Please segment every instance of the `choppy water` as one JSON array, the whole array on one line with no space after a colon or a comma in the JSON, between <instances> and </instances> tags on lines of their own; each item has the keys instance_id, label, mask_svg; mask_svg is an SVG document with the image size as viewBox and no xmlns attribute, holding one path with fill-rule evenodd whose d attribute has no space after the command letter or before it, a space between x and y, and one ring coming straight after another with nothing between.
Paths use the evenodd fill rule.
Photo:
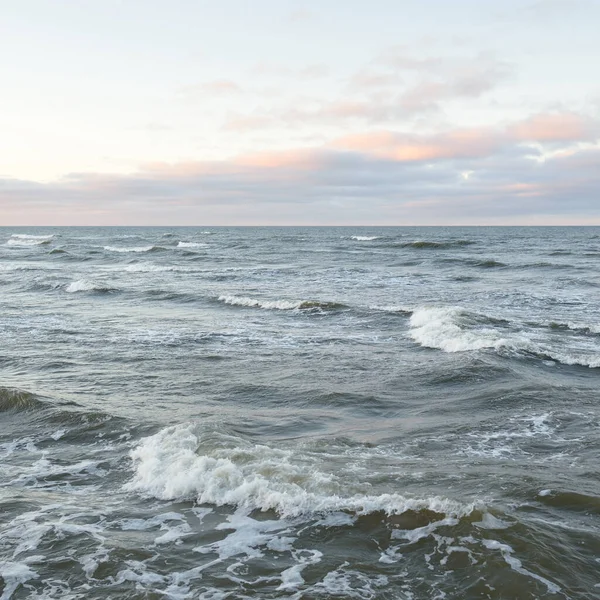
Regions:
<instances>
[{"instance_id":1,"label":"choppy water","mask_svg":"<svg viewBox=\"0 0 600 600\"><path fill-rule=\"evenodd\" d=\"M202 598L511 599L600 597L600 228L0 228L0 598Z\"/></svg>"}]
</instances>

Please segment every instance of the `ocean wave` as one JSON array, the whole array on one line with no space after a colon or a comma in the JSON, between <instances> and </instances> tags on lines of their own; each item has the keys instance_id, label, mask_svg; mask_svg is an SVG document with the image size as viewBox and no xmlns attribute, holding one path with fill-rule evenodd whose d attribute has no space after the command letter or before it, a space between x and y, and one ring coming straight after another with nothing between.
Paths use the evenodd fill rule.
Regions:
<instances>
[{"instance_id":1,"label":"ocean wave","mask_svg":"<svg viewBox=\"0 0 600 600\"><path fill-rule=\"evenodd\" d=\"M296 301L284 300L279 300L271 301L252 298L226 295L218 296L218 300L227 304L235 306L259 308L269 310L332 310L345 308L345 305L340 303L311 300Z\"/></svg>"},{"instance_id":2,"label":"ocean wave","mask_svg":"<svg viewBox=\"0 0 600 600\"><path fill-rule=\"evenodd\" d=\"M371 241L375 240L380 239L381 236L363 236L355 235L350 238L356 241Z\"/></svg>"},{"instance_id":3,"label":"ocean wave","mask_svg":"<svg viewBox=\"0 0 600 600\"><path fill-rule=\"evenodd\" d=\"M50 244L53 238L53 235L45 236L38 236L18 235L14 234L11 238L6 241L5 245L10 246L19 246L24 247L44 245Z\"/></svg>"},{"instance_id":4,"label":"ocean wave","mask_svg":"<svg viewBox=\"0 0 600 600\"><path fill-rule=\"evenodd\" d=\"M472 312L457 306L423 307L414 310L409 321L409 336L423 347L438 349L451 353L488 349L492 349L502 354L535 357L544 360L554 361L567 365L577 365L592 368L600 368L600 355L595 348L572 346L566 346L564 342L558 346L549 340L535 339L522 330L514 331L514 325L503 320ZM513 330L509 329L507 325L513 325ZM499 330L498 325L504 328Z\"/></svg>"},{"instance_id":5,"label":"ocean wave","mask_svg":"<svg viewBox=\"0 0 600 600\"><path fill-rule=\"evenodd\" d=\"M372 310L393 313L401 314L406 316L410 316L413 312L413 309L405 306L393 305L386 305L384 306L374 305L369 307L369 309Z\"/></svg>"},{"instance_id":6,"label":"ocean wave","mask_svg":"<svg viewBox=\"0 0 600 600\"><path fill-rule=\"evenodd\" d=\"M44 403L41 401L33 394L19 390L8 388L0 387L0 412L20 412L38 409L43 407Z\"/></svg>"},{"instance_id":7,"label":"ocean wave","mask_svg":"<svg viewBox=\"0 0 600 600\"><path fill-rule=\"evenodd\" d=\"M12 233L11 238L29 240L49 240L53 238L54 238L54 234L41 235L21 234L13 234Z\"/></svg>"},{"instance_id":8,"label":"ocean wave","mask_svg":"<svg viewBox=\"0 0 600 600\"><path fill-rule=\"evenodd\" d=\"M417 240L417 241L402 243L396 245L403 247L408 247L418 249L445 249L468 246L476 243L475 241L469 240L454 240L442 242L440 241Z\"/></svg>"},{"instance_id":9,"label":"ocean wave","mask_svg":"<svg viewBox=\"0 0 600 600\"><path fill-rule=\"evenodd\" d=\"M202 248L209 247L209 244L198 242L191 242L179 241L177 245L178 248Z\"/></svg>"},{"instance_id":10,"label":"ocean wave","mask_svg":"<svg viewBox=\"0 0 600 600\"><path fill-rule=\"evenodd\" d=\"M148 252L165 250L164 247L153 245L148 246L134 247L124 247L104 246L104 250L112 252L123 253L141 253Z\"/></svg>"},{"instance_id":11,"label":"ocean wave","mask_svg":"<svg viewBox=\"0 0 600 600\"><path fill-rule=\"evenodd\" d=\"M72 282L65 287L65 291L69 293L86 292L98 292L107 293L117 291L117 288L111 287L104 284L95 283L85 279L81 279Z\"/></svg>"},{"instance_id":12,"label":"ocean wave","mask_svg":"<svg viewBox=\"0 0 600 600\"><path fill-rule=\"evenodd\" d=\"M460 307L452 306L448 307L428 307L416 309L410 317L410 337L424 347L441 349L447 352L457 352L487 348L498 348L507 343L507 337L492 327L481 326L472 318L476 315Z\"/></svg>"},{"instance_id":13,"label":"ocean wave","mask_svg":"<svg viewBox=\"0 0 600 600\"><path fill-rule=\"evenodd\" d=\"M595 335L600 334L600 324L590 324L570 322L563 323L563 322L550 321L546 324L550 329L559 330L568 330L580 333L587 334Z\"/></svg>"},{"instance_id":14,"label":"ocean wave","mask_svg":"<svg viewBox=\"0 0 600 600\"><path fill-rule=\"evenodd\" d=\"M363 515L380 512L390 515L423 510L449 516L466 516L481 507L479 503L466 504L439 497L411 498L395 493L372 494L368 483L361 487L350 475L348 484L339 473L328 473L308 455L299 456L297 451L272 448L268 446L247 444L242 439L225 436L215 444L210 436L203 437L201 428L195 424L183 424L165 428L154 435L143 439L131 453L134 472L133 477L125 486L125 490L164 500L194 500L200 504L229 505L245 512L274 510L282 517L346 511L356 515Z\"/></svg>"},{"instance_id":15,"label":"ocean wave","mask_svg":"<svg viewBox=\"0 0 600 600\"><path fill-rule=\"evenodd\" d=\"M158 265L150 263L142 263L140 264L132 264L120 269L129 272L138 272L142 273L161 272L191 272L196 271L192 268L176 265Z\"/></svg>"}]
</instances>

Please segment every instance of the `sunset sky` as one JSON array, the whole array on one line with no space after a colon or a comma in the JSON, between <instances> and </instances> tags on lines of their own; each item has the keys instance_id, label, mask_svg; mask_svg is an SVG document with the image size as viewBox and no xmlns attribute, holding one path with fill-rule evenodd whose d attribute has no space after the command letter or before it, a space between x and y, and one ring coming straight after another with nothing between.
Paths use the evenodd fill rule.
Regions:
<instances>
[{"instance_id":1,"label":"sunset sky","mask_svg":"<svg viewBox=\"0 0 600 600\"><path fill-rule=\"evenodd\" d=\"M0 51L2 58L0 105L0 225L319 225L600 224L600 0L425 0L215 1L194 0L0 0Z\"/></svg>"}]
</instances>

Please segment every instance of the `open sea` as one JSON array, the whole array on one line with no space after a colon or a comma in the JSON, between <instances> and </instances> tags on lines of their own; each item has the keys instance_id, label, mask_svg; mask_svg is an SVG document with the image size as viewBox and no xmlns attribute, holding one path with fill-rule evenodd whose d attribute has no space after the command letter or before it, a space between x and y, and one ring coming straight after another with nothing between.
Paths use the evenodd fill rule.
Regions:
<instances>
[{"instance_id":1,"label":"open sea","mask_svg":"<svg viewBox=\"0 0 600 600\"><path fill-rule=\"evenodd\" d=\"M4 228L0 228L0 599L358 599L362 600L565 599L600 599L600 227L510 228L332 228Z\"/></svg>"}]
</instances>

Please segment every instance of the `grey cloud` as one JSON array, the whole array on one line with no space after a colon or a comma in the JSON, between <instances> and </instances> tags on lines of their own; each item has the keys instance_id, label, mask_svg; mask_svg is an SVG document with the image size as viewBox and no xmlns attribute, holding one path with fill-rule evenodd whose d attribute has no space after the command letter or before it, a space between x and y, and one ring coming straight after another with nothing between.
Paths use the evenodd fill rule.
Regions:
<instances>
[{"instance_id":1,"label":"grey cloud","mask_svg":"<svg viewBox=\"0 0 600 600\"><path fill-rule=\"evenodd\" d=\"M304 159L291 159L272 166L240 162L152 166L134 175L118 176L78 173L49 184L12 180L0 180L0 214L4 223L39 224L47 223L88 224L178 224L187 223L238 224L279 223L332 224L385 223L394 215L395 223L478 223L526 220L533 216L540 219L575 214L600 223L600 149L596 147L538 162L529 157L523 147L514 144L484 158L457 158L415 162L400 162L342 150L307 150ZM467 171L472 173L467 181L460 174Z\"/></svg>"}]
</instances>

